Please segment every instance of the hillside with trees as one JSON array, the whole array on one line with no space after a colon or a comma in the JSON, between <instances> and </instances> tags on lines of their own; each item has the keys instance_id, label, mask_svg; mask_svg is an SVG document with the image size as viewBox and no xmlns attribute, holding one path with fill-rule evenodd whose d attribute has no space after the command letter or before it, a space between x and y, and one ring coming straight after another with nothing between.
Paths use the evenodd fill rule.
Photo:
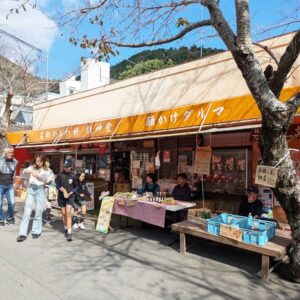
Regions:
<instances>
[{"instance_id":1,"label":"hillside with trees","mask_svg":"<svg viewBox=\"0 0 300 300\"><path fill-rule=\"evenodd\" d=\"M159 63L154 63L155 66L160 65L162 69L168 66L181 64L201 58L201 48L194 45L190 47L185 47L183 46L177 49L175 48L150 50L146 50L136 54L127 59L124 60L114 66L111 67L111 77L119 80L123 79L130 78L122 73L128 74L129 70L135 67L136 64L142 63L147 61L158 60L161 62ZM202 48L202 57L203 57L224 51L222 49L210 48ZM145 69L142 74L150 72L160 68L146 68ZM140 74L137 74L133 71L131 77ZM141 66L139 65L139 70Z\"/></svg>"}]
</instances>

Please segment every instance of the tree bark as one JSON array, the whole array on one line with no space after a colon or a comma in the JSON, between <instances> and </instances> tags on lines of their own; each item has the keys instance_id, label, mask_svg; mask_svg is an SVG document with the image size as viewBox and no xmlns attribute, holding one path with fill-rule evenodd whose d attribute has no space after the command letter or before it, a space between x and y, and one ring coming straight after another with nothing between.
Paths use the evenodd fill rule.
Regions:
<instances>
[{"instance_id":1,"label":"tree bark","mask_svg":"<svg viewBox=\"0 0 300 300\"><path fill-rule=\"evenodd\" d=\"M211 0L203 0L210 13L213 25L222 39L225 43L232 54L237 65L262 114L262 123L260 139L260 148L262 155L264 165L278 167L278 175L276 187L272 190L285 212L292 231L292 246L290 256L290 263L286 268L287 272L283 274L287 279L300 283L300 184L290 156L286 135L291 124L298 106L282 102L277 98L283 86L285 79L297 57L299 52L299 44L297 44L299 37L298 32L288 47L279 64L279 68L284 74L280 76L278 74L274 81L269 83L265 76L260 64L252 47L250 36L250 31L249 8L247 0L236 0L237 22L237 26L238 36L236 37L222 14L217 1ZM290 59L288 53L294 53Z\"/></svg>"},{"instance_id":2,"label":"tree bark","mask_svg":"<svg viewBox=\"0 0 300 300\"><path fill-rule=\"evenodd\" d=\"M7 94L6 98L5 107L2 119L1 118L0 133L0 146L1 150L5 147L6 143L6 134L11 123L11 118L12 112L11 108L12 104L12 99L14 95L12 91L9 91Z\"/></svg>"}]
</instances>

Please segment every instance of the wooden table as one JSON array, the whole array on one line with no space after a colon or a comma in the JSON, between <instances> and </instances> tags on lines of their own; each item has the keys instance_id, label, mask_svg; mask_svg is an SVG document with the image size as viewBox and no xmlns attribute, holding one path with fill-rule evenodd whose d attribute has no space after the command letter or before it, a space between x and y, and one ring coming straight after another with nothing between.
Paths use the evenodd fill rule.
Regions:
<instances>
[{"instance_id":1,"label":"wooden table","mask_svg":"<svg viewBox=\"0 0 300 300\"><path fill-rule=\"evenodd\" d=\"M180 253L185 255L186 249L186 234L196 236L205 239L228 245L260 254L262 255L262 260L261 279L268 280L270 272L269 262L269 258L273 257L279 260L281 260L285 257L286 253L286 248L290 243L292 239L282 236L276 236L264 246L260 246L248 244L224 237L215 235L207 232L200 228L199 225L187 221L183 221L172 225L172 230L179 232L180 236Z\"/></svg>"}]
</instances>

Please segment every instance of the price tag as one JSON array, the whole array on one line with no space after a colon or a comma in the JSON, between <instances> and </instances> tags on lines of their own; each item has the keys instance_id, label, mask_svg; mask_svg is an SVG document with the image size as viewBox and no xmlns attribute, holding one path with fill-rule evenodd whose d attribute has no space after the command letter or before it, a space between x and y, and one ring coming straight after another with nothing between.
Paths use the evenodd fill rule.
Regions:
<instances>
[{"instance_id":1,"label":"price tag","mask_svg":"<svg viewBox=\"0 0 300 300\"><path fill-rule=\"evenodd\" d=\"M225 237L239 241L242 241L242 230L238 228L236 228L232 226L224 224L221 224L220 227L220 235Z\"/></svg>"}]
</instances>

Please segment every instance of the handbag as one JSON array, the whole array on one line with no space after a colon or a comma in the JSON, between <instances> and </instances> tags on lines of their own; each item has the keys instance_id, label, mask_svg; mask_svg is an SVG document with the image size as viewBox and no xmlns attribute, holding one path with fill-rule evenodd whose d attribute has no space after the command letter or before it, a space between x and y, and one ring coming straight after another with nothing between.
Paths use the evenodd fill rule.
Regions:
<instances>
[{"instance_id":1,"label":"handbag","mask_svg":"<svg viewBox=\"0 0 300 300\"><path fill-rule=\"evenodd\" d=\"M20 201L25 202L25 199L26 201L28 191L26 187L25 189L23 189L20 195L20 198L19 196Z\"/></svg>"},{"instance_id":2,"label":"handbag","mask_svg":"<svg viewBox=\"0 0 300 300\"><path fill-rule=\"evenodd\" d=\"M56 187L52 185L51 184L48 188L48 201L56 201L57 199L58 193Z\"/></svg>"}]
</instances>

